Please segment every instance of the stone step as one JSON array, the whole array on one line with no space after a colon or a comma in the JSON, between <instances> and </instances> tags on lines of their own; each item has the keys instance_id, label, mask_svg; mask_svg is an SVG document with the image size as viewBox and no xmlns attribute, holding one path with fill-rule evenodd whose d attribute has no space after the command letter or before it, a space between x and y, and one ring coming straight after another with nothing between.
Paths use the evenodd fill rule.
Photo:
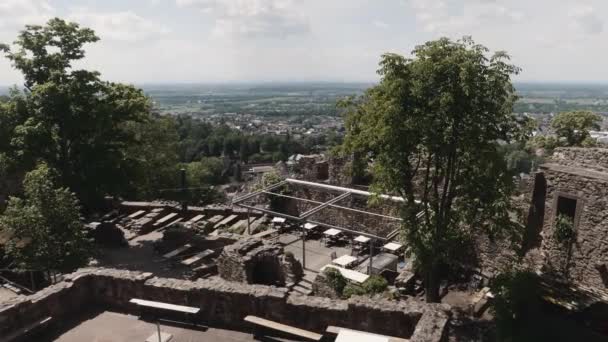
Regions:
<instances>
[{"instance_id":1,"label":"stone step","mask_svg":"<svg viewBox=\"0 0 608 342\"><path fill-rule=\"evenodd\" d=\"M305 278L302 278L299 283L303 283L307 284L312 285L312 284L314 280L309 279Z\"/></svg>"},{"instance_id":2,"label":"stone step","mask_svg":"<svg viewBox=\"0 0 608 342\"><path fill-rule=\"evenodd\" d=\"M305 289L312 290L312 285L313 284L300 281L295 286L295 287L299 287Z\"/></svg>"},{"instance_id":3,"label":"stone step","mask_svg":"<svg viewBox=\"0 0 608 342\"><path fill-rule=\"evenodd\" d=\"M304 287L299 284L293 287L293 289L294 292L304 295L308 295L312 294L312 289Z\"/></svg>"}]
</instances>

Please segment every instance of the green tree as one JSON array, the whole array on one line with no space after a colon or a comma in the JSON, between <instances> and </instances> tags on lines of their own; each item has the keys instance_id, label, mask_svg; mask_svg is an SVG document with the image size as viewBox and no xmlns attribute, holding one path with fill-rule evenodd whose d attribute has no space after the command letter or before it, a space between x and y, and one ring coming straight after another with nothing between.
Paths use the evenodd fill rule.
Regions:
<instances>
[{"instance_id":1,"label":"green tree","mask_svg":"<svg viewBox=\"0 0 608 342\"><path fill-rule=\"evenodd\" d=\"M522 137L522 124L512 112L512 106L516 98L510 77L518 72L518 68L508 63L508 55L501 51L488 58L486 48L473 42L469 37L456 41L443 38L414 48L412 60L396 54L384 54L380 63L380 83L367 91L361 98L350 101L345 124L347 131L344 148L351 152L359 152L373 160L373 191L397 194L404 198L402 211L404 236L416 258L418 268L423 276L427 301L434 302L439 301L439 287L444 267L459 259L467 248L462 247L472 236L472 230L485 230L493 234L505 231L514 231L515 227L509 218L510 199L513 183L503 157L498 150L498 140L509 141Z\"/></svg>"},{"instance_id":2,"label":"green tree","mask_svg":"<svg viewBox=\"0 0 608 342\"><path fill-rule=\"evenodd\" d=\"M102 81L98 72L74 69L72 63L85 57L83 45L95 42L99 39L92 30L56 18L51 20L44 26L26 26L14 43L15 51L3 43L0 48L16 69L22 72L27 90L22 94L14 94L8 102L3 104L3 109L0 114L17 119L9 133L11 158L21 164L21 169L31 169L34 160L43 160L59 172L61 183L70 187L87 208L95 207L106 193L115 193L126 186L129 181L124 170L129 168L128 160L124 158L126 149L133 141L133 135L125 129L127 122L143 122L150 114L150 103L141 90L130 86Z\"/></svg>"},{"instance_id":3,"label":"green tree","mask_svg":"<svg viewBox=\"0 0 608 342\"><path fill-rule=\"evenodd\" d=\"M10 238L6 246L7 256L16 262L19 267L23 269L48 271L52 270L69 271L86 264L91 254L91 245L85 234L79 214L79 204L75 195L66 188L61 188L57 186L55 174L46 164L40 164L24 178L24 193L23 198L11 197L4 213L0 218L0 229Z\"/></svg>"},{"instance_id":4,"label":"green tree","mask_svg":"<svg viewBox=\"0 0 608 342\"><path fill-rule=\"evenodd\" d=\"M218 185L223 183L225 179L223 162L221 158L211 157L202 158L200 162L194 162L186 164L186 171L189 187L198 187L208 185Z\"/></svg>"},{"instance_id":5,"label":"green tree","mask_svg":"<svg viewBox=\"0 0 608 342\"><path fill-rule=\"evenodd\" d=\"M124 154L125 163L122 169L124 173L123 178L129 180L128 184L115 192L127 198L142 199L146 200L158 198L158 189L175 188L179 182L179 144L175 121L171 116L165 116L153 115L142 122L130 122L124 126L132 137L131 143L127 145Z\"/></svg>"},{"instance_id":6,"label":"green tree","mask_svg":"<svg viewBox=\"0 0 608 342\"><path fill-rule=\"evenodd\" d=\"M591 146L595 145L595 141L590 137L589 130L599 130L602 119L600 115L587 111L561 112L553 118L551 122L551 126L560 140L564 141L565 146Z\"/></svg>"}]
</instances>

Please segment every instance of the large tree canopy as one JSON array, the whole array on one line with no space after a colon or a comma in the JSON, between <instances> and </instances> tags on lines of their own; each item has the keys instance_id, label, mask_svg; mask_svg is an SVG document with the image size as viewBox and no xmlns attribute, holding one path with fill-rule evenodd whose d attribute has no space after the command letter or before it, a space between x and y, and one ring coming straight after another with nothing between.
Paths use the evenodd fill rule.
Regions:
<instances>
[{"instance_id":1,"label":"large tree canopy","mask_svg":"<svg viewBox=\"0 0 608 342\"><path fill-rule=\"evenodd\" d=\"M102 81L98 72L74 69L71 63L84 57L83 45L99 40L93 31L59 19L52 19L44 26L27 26L19 35L12 48L7 45L0 46L5 55L24 76L26 90L22 92L14 90L8 100L0 104L0 162L13 168L13 174L19 174L18 170L30 170L39 160L43 160L59 172L61 182L75 192L86 208L93 208L105 194L119 194L129 187L130 180L141 172L133 169L142 163L133 163L134 159L141 160L146 154L139 151L137 156L129 155L135 146L146 140L138 139L138 130L150 133L150 103L141 90L132 86Z\"/></svg>"},{"instance_id":2,"label":"large tree canopy","mask_svg":"<svg viewBox=\"0 0 608 342\"><path fill-rule=\"evenodd\" d=\"M494 234L512 226L509 216L510 198L513 183L502 155L498 150L498 142L517 140L522 136L521 124L512 113L512 106L516 98L510 77L518 72L518 68L510 64L508 54L499 52L488 58L486 48L473 42L470 38L454 41L444 38L416 47L411 59L395 54L384 54L380 63L380 83L366 92L361 98L351 101L346 120L347 133L344 146L349 152L359 152L373 160L374 183L375 191L397 193L405 199L402 211L405 237L425 278L427 301L437 301L441 266L456 262L464 249L462 244L476 231L484 229Z\"/></svg>"},{"instance_id":3,"label":"large tree canopy","mask_svg":"<svg viewBox=\"0 0 608 342\"><path fill-rule=\"evenodd\" d=\"M599 130L602 117L598 114L587 111L576 111L572 112L566 112L560 113L553 118L551 122L551 126L555 132L561 144L567 146L586 146L595 145L595 141L590 136L589 130Z\"/></svg>"}]
</instances>

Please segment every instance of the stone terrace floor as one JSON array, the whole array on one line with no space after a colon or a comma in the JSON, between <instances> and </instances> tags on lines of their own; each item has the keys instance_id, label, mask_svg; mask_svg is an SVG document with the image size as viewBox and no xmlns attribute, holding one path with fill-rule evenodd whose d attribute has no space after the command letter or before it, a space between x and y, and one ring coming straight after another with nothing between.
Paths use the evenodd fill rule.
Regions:
<instances>
[{"instance_id":1,"label":"stone terrace floor","mask_svg":"<svg viewBox=\"0 0 608 342\"><path fill-rule=\"evenodd\" d=\"M312 281L321 268L326 265L331 263L331 253L335 252L337 257L347 254L350 255L351 251L350 247L338 247L334 246L330 247L326 247L323 242L319 240L310 239L306 241L306 263L305 278ZM302 242L299 236L294 234L281 234L278 241L283 245L286 252L289 251L293 253L297 260L302 261Z\"/></svg>"},{"instance_id":2,"label":"stone terrace floor","mask_svg":"<svg viewBox=\"0 0 608 342\"><path fill-rule=\"evenodd\" d=\"M83 321L77 322L65 330L53 336L48 336L36 339L36 341L79 342L85 341L106 342L126 342L139 341L143 342L151 335L157 331L156 325L152 322L139 320L136 316L107 311L95 314ZM173 326L169 326L161 322L161 331L169 333L173 335L171 341L182 342L222 341L229 342L244 342L255 341L251 333L213 328L209 328L205 330L192 330ZM288 342L291 340L281 339L267 339L267 341L279 341Z\"/></svg>"}]
</instances>

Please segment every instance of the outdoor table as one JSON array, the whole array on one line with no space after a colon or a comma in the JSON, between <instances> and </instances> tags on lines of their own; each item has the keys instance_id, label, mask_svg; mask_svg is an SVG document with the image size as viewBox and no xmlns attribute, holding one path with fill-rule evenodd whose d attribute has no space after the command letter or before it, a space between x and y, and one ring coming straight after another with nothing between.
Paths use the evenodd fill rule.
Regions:
<instances>
[{"instance_id":1,"label":"outdoor table","mask_svg":"<svg viewBox=\"0 0 608 342\"><path fill-rule=\"evenodd\" d=\"M327 230L322 233L327 236L328 239L324 241L326 246L331 243L335 243L339 234L341 234L342 231L334 228L331 228Z\"/></svg>"},{"instance_id":2,"label":"outdoor table","mask_svg":"<svg viewBox=\"0 0 608 342\"><path fill-rule=\"evenodd\" d=\"M360 235L358 237L354 239L354 241L363 244L368 243L370 240L370 238Z\"/></svg>"},{"instance_id":3,"label":"outdoor table","mask_svg":"<svg viewBox=\"0 0 608 342\"><path fill-rule=\"evenodd\" d=\"M333 228L327 229L329 230L324 231L324 234L331 237L334 237L340 234L343 231Z\"/></svg>"},{"instance_id":4,"label":"outdoor table","mask_svg":"<svg viewBox=\"0 0 608 342\"><path fill-rule=\"evenodd\" d=\"M384 249L391 252L396 252L400 250L403 246L403 245L397 243L391 242L383 246Z\"/></svg>"},{"instance_id":5,"label":"outdoor table","mask_svg":"<svg viewBox=\"0 0 608 342\"><path fill-rule=\"evenodd\" d=\"M347 268L351 265L356 261L357 261L357 258L349 255L343 255L335 259L331 262L339 266Z\"/></svg>"},{"instance_id":6,"label":"outdoor table","mask_svg":"<svg viewBox=\"0 0 608 342\"><path fill-rule=\"evenodd\" d=\"M305 223L304 225L304 229L308 230L312 230L318 227L318 225L310 223Z\"/></svg>"},{"instance_id":7,"label":"outdoor table","mask_svg":"<svg viewBox=\"0 0 608 342\"><path fill-rule=\"evenodd\" d=\"M272 223L278 223L280 224L285 223L286 219L281 217L275 217L272 219Z\"/></svg>"},{"instance_id":8,"label":"outdoor table","mask_svg":"<svg viewBox=\"0 0 608 342\"><path fill-rule=\"evenodd\" d=\"M328 268L332 268L337 270L341 273L343 277L350 281L360 284L366 281L370 276L361 272L356 271L337 266L336 265L328 264L321 268L321 272Z\"/></svg>"}]
</instances>

